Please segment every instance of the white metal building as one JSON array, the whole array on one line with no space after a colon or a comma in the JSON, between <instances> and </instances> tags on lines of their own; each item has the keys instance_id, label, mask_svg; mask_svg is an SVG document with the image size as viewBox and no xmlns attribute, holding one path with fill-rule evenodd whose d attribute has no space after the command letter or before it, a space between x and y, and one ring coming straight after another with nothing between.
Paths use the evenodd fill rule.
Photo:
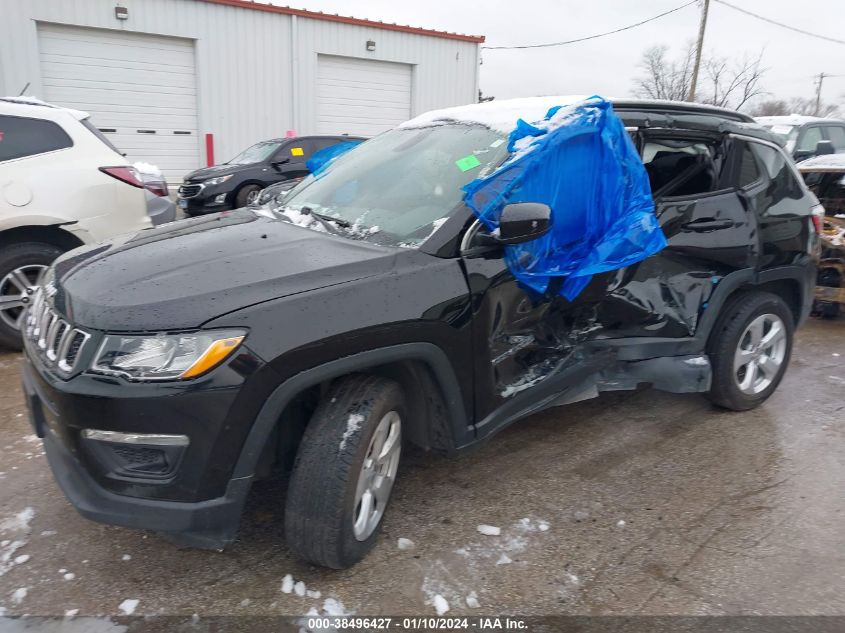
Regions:
<instances>
[{"instance_id":1,"label":"white metal building","mask_svg":"<svg viewBox=\"0 0 845 633\"><path fill-rule=\"evenodd\" d=\"M158 164L171 181L210 161L224 162L252 143L288 134L350 134L371 136L426 110L474 102L478 93L479 37L456 34L236 0L0 0L0 95L32 95L53 103L91 112L93 122L131 159Z\"/></svg>"}]
</instances>

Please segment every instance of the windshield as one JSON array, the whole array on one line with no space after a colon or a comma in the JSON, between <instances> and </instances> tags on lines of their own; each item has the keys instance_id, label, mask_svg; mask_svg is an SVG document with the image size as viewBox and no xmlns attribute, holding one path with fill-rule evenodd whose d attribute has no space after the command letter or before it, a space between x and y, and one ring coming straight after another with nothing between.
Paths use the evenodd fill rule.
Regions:
<instances>
[{"instance_id":1,"label":"windshield","mask_svg":"<svg viewBox=\"0 0 845 633\"><path fill-rule=\"evenodd\" d=\"M248 148L229 161L227 164L240 165L257 163L263 161L271 155L282 145L283 141L264 141L256 144Z\"/></svg>"},{"instance_id":2,"label":"windshield","mask_svg":"<svg viewBox=\"0 0 845 633\"><path fill-rule=\"evenodd\" d=\"M397 128L368 141L340 156L316 177L310 176L288 194L278 211L297 224L325 230L329 224L340 234L387 245L412 247L421 243L453 213L463 201L462 187L473 180L489 173L507 155L504 135L479 125L448 124L420 128ZM308 218L318 214L323 221L317 224Z\"/></svg>"}]
</instances>

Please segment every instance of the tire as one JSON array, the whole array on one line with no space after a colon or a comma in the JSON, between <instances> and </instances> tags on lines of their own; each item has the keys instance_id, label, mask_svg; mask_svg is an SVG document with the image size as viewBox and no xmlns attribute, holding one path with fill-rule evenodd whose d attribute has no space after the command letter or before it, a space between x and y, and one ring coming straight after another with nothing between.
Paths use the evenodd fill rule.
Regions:
<instances>
[{"instance_id":1,"label":"tire","mask_svg":"<svg viewBox=\"0 0 845 633\"><path fill-rule=\"evenodd\" d=\"M34 285L40 272L52 263L64 251L54 245L38 242L24 242L2 247L0 251L0 346L16 350L22 349L22 342L19 327L19 319L25 306L29 302L31 294L20 287L25 285L24 277L30 285ZM20 301L14 303L12 297L20 297Z\"/></svg>"},{"instance_id":2,"label":"tire","mask_svg":"<svg viewBox=\"0 0 845 633\"><path fill-rule=\"evenodd\" d=\"M252 184L248 184L239 189L235 197L235 208L239 208L246 207L250 202L252 197L258 195L262 188L258 185Z\"/></svg>"},{"instance_id":3,"label":"tire","mask_svg":"<svg viewBox=\"0 0 845 633\"><path fill-rule=\"evenodd\" d=\"M335 569L348 568L364 558L375 544L396 475L401 451L401 421L405 419L404 398L400 386L391 380L376 376L355 374L336 381L318 406L306 429L291 474L285 510L285 533L288 546L295 555L311 563ZM364 469L364 465L372 462L370 451L380 438L385 439L384 446L390 445L395 448L383 465L382 471L393 476L370 479L374 512L364 515L372 520L360 520L366 494L359 494L359 477L376 471Z\"/></svg>"},{"instance_id":4,"label":"tire","mask_svg":"<svg viewBox=\"0 0 845 633\"><path fill-rule=\"evenodd\" d=\"M794 330L793 315L784 301L776 295L765 292L753 291L741 295L726 305L710 338L708 350L713 370L712 383L708 397L716 405L730 410L743 411L757 407L774 392L782 379L790 360Z\"/></svg>"}]
</instances>

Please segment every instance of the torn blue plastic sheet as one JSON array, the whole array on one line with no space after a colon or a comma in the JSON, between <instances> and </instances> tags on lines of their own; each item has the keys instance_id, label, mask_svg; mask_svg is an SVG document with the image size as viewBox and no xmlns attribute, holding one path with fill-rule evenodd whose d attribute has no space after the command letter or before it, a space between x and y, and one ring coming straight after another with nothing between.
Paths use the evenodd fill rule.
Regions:
<instances>
[{"instance_id":1,"label":"torn blue plastic sheet","mask_svg":"<svg viewBox=\"0 0 845 633\"><path fill-rule=\"evenodd\" d=\"M306 162L306 166L311 174L315 176L320 175L331 162L339 156L350 150L362 142L359 140L351 140L338 143L315 152L310 159Z\"/></svg>"},{"instance_id":2,"label":"torn blue plastic sheet","mask_svg":"<svg viewBox=\"0 0 845 633\"><path fill-rule=\"evenodd\" d=\"M647 173L635 147L609 102L599 97L593 97L574 106L550 108L544 119L533 124L519 119L509 137L510 158L491 174L473 181L464 187L466 203L489 230L496 231L504 204L519 202L535 202L547 204L551 208L552 228L546 235L527 243L505 246L505 262L519 282L541 294L546 293L553 279L560 278L563 282L552 287L571 301L585 288L594 274L622 268L638 262L664 249L666 241L657 221Z\"/></svg>"}]
</instances>

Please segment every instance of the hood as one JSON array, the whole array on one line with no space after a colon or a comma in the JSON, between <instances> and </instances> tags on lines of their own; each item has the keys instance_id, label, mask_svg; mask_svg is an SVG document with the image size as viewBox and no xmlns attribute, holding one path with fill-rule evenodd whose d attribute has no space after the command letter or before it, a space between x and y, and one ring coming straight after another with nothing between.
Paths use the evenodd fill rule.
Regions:
<instances>
[{"instance_id":1,"label":"hood","mask_svg":"<svg viewBox=\"0 0 845 633\"><path fill-rule=\"evenodd\" d=\"M201 217L143 231L114 241L72 251L57 260L53 268L54 302L57 309L76 325L97 330L138 331L196 328L212 318L258 303L379 274L392 267L397 250L314 231L243 209L234 212Z\"/></svg>"},{"instance_id":2,"label":"hood","mask_svg":"<svg viewBox=\"0 0 845 633\"><path fill-rule=\"evenodd\" d=\"M184 182L199 182L213 177L222 176L238 172L253 165L234 165L222 164L203 168L196 170L188 174L184 178Z\"/></svg>"}]
</instances>

